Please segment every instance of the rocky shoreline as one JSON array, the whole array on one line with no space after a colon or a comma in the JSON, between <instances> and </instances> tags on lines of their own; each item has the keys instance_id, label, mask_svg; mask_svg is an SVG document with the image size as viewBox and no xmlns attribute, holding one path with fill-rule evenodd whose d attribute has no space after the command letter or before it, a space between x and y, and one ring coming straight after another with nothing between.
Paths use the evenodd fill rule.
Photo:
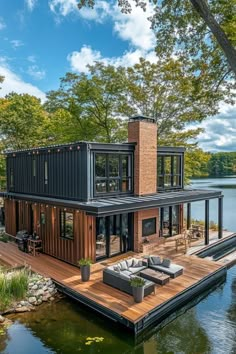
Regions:
<instances>
[{"instance_id":1,"label":"rocky shoreline","mask_svg":"<svg viewBox=\"0 0 236 354\"><path fill-rule=\"evenodd\" d=\"M38 306L45 302L53 301L58 295L56 287L52 280L50 278L44 277L39 274L35 273L31 273L30 277L29 275L28 290L25 299L18 302L13 303L10 308L9 308L4 311L0 312L0 325L6 323L4 322L8 320L4 316L9 314L16 313L35 311L37 306Z\"/></svg>"}]
</instances>

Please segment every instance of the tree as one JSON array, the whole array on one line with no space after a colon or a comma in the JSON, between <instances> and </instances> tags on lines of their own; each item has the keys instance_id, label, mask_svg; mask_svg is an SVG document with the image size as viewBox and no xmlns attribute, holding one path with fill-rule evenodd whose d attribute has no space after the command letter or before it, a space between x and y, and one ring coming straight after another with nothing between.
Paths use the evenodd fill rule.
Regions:
<instances>
[{"instance_id":1,"label":"tree","mask_svg":"<svg viewBox=\"0 0 236 354\"><path fill-rule=\"evenodd\" d=\"M152 25L157 37L157 55L169 55L175 53L180 56L193 63L193 69L196 73L208 70L210 75L215 75L216 87L226 79L230 80L236 76L236 52L235 48L236 40L235 32L236 20L236 5L235 0L210 0L207 2L204 0L191 0L187 1L177 0L149 0L155 7L155 11L154 15L151 19ZM119 0L118 4L121 8L121 12L128 13L132 11L130 0ZM96 2L92 0L81 0L78 5L79 8L86 6L93 7ZM147 1L135 0L136 5L141 7L145 10Z\"/></svg>"},{"instance_id":2,"label":"tree","mask_svg":"<svg viewBox=\"0 0 236 354\"><path fill-rule=\"evenodd\" d=\"M43 145L48 139L47 131L48 119L47 115L43 109L39 99L33 96L26 94L20 94L12 93L3 98L0 99L0 128L1 142L3 145L4 149L22 149L34 146Z\"/></svg>"},{"instance_id":3,"label":"tree","mask_svg":"<svg viewBox=\"0 0 236 354\"><path fill-rule=\"evenodd\" d=\"M63 112L70 115L71 125L78 128L73 130L73 140L95 140L109 142L123 141L127 137L124 135L125 127L125 121L121 119L124 115L124 111L125 69L120 67L116 68L110 65L106 66L101 63L97 63L92 66L88 66L89 71L89 75L83 74L79 74L67 73L65 77L61 79L61 84L59 90L55 91L50 91L47 95L47 100L45 107L47 111L54 114L58 114L59 108Z\"/></svg>"},{"instance_id":4,"label":"tree","mask_svg":"<svg viewBox=\"0 0 236 354\"><path fill-rule=\"evenodd\" d=\"M224 92L220 90L216 92L210 89L212 84L204 75L200 78L195 76L184 62L174 59L159 60L157 64L153 64L141 58L139 63L127 69L126 99L127 101L126 106L129 106L129 111L133 114L140 114L155 118L158 126L158 134L159 144L172 145L186 145L188 140L196 137L202 129L196 128L188 128L189 124L199 123L208 116L216 114L218 110L218 101L223 98Z\"/></svg>"}]
</instances>

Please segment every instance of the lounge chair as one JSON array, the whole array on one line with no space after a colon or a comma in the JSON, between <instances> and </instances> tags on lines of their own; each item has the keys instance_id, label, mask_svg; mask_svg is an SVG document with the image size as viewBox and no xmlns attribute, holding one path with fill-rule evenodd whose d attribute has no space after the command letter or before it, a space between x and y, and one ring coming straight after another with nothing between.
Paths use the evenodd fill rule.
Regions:
<instances>
[{"instance_id":1,"label":"lounge chair","mask_svg":"<svg viewBox=\"0 0 236 354\"><path fill-rule=\"evenodd\" d=\"M164 257L163 262L159 256L150 256L148 259L148 267L154 270L168 274L171 278L175 278L178 276L183 274L183 270L184 268L182 266L172 263L170 259L165 258Z\"/></svg>"}]
</instances>

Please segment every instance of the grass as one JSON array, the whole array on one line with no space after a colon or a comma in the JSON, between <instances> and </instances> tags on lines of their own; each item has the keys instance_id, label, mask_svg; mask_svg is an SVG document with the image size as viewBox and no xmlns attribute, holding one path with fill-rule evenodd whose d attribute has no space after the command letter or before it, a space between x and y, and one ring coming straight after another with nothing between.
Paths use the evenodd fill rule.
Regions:
<instances>
[{"instance_id":1,"label":"grass","mask_svg":"<svg viewBox=\"0 0 236 354\"><path fill-rule=\"evenodd\" d=\"M16 301L23 299L26 295L28 287L28 274L27 270L24 269L11 272L10 273L1 268L0 271L0 311L3 311L13 303Z\"/></svg>"}]
</instances>

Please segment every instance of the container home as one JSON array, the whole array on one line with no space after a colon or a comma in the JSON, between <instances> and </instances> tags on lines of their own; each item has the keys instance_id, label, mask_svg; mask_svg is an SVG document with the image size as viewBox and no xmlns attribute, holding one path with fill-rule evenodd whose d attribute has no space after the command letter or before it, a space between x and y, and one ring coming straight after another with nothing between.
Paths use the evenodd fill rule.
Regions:
<instances>
[{"instance_id":1,"label":"container home","mask_svg":"<svg viewBox=\"0 0 236 354\"><path fill-rule=\"evenodd\" d=\"M20 230L26 229L31 235L34 231L42 241L42 252L72 264L76 264L79 258L90 257L94 262L130 251L142 252L146 245L158 245L166 238L180 233L183 227L183 210L185 204L187 211L187 228L191 222L191 204L196 201L205 200L205 243L209 244L209 203L211 199L218 198L218 212L219 238L222 237L222 196L220 191L206 190L193 190L184 188L184 147L157 147L157 126L154 120L143 116L131 117L128 124L128 142L123 144L82 142L7 152L7 191L1 193L5 203L5 225L7 233L14 236Z\"/></svg>"}]
</instances>

